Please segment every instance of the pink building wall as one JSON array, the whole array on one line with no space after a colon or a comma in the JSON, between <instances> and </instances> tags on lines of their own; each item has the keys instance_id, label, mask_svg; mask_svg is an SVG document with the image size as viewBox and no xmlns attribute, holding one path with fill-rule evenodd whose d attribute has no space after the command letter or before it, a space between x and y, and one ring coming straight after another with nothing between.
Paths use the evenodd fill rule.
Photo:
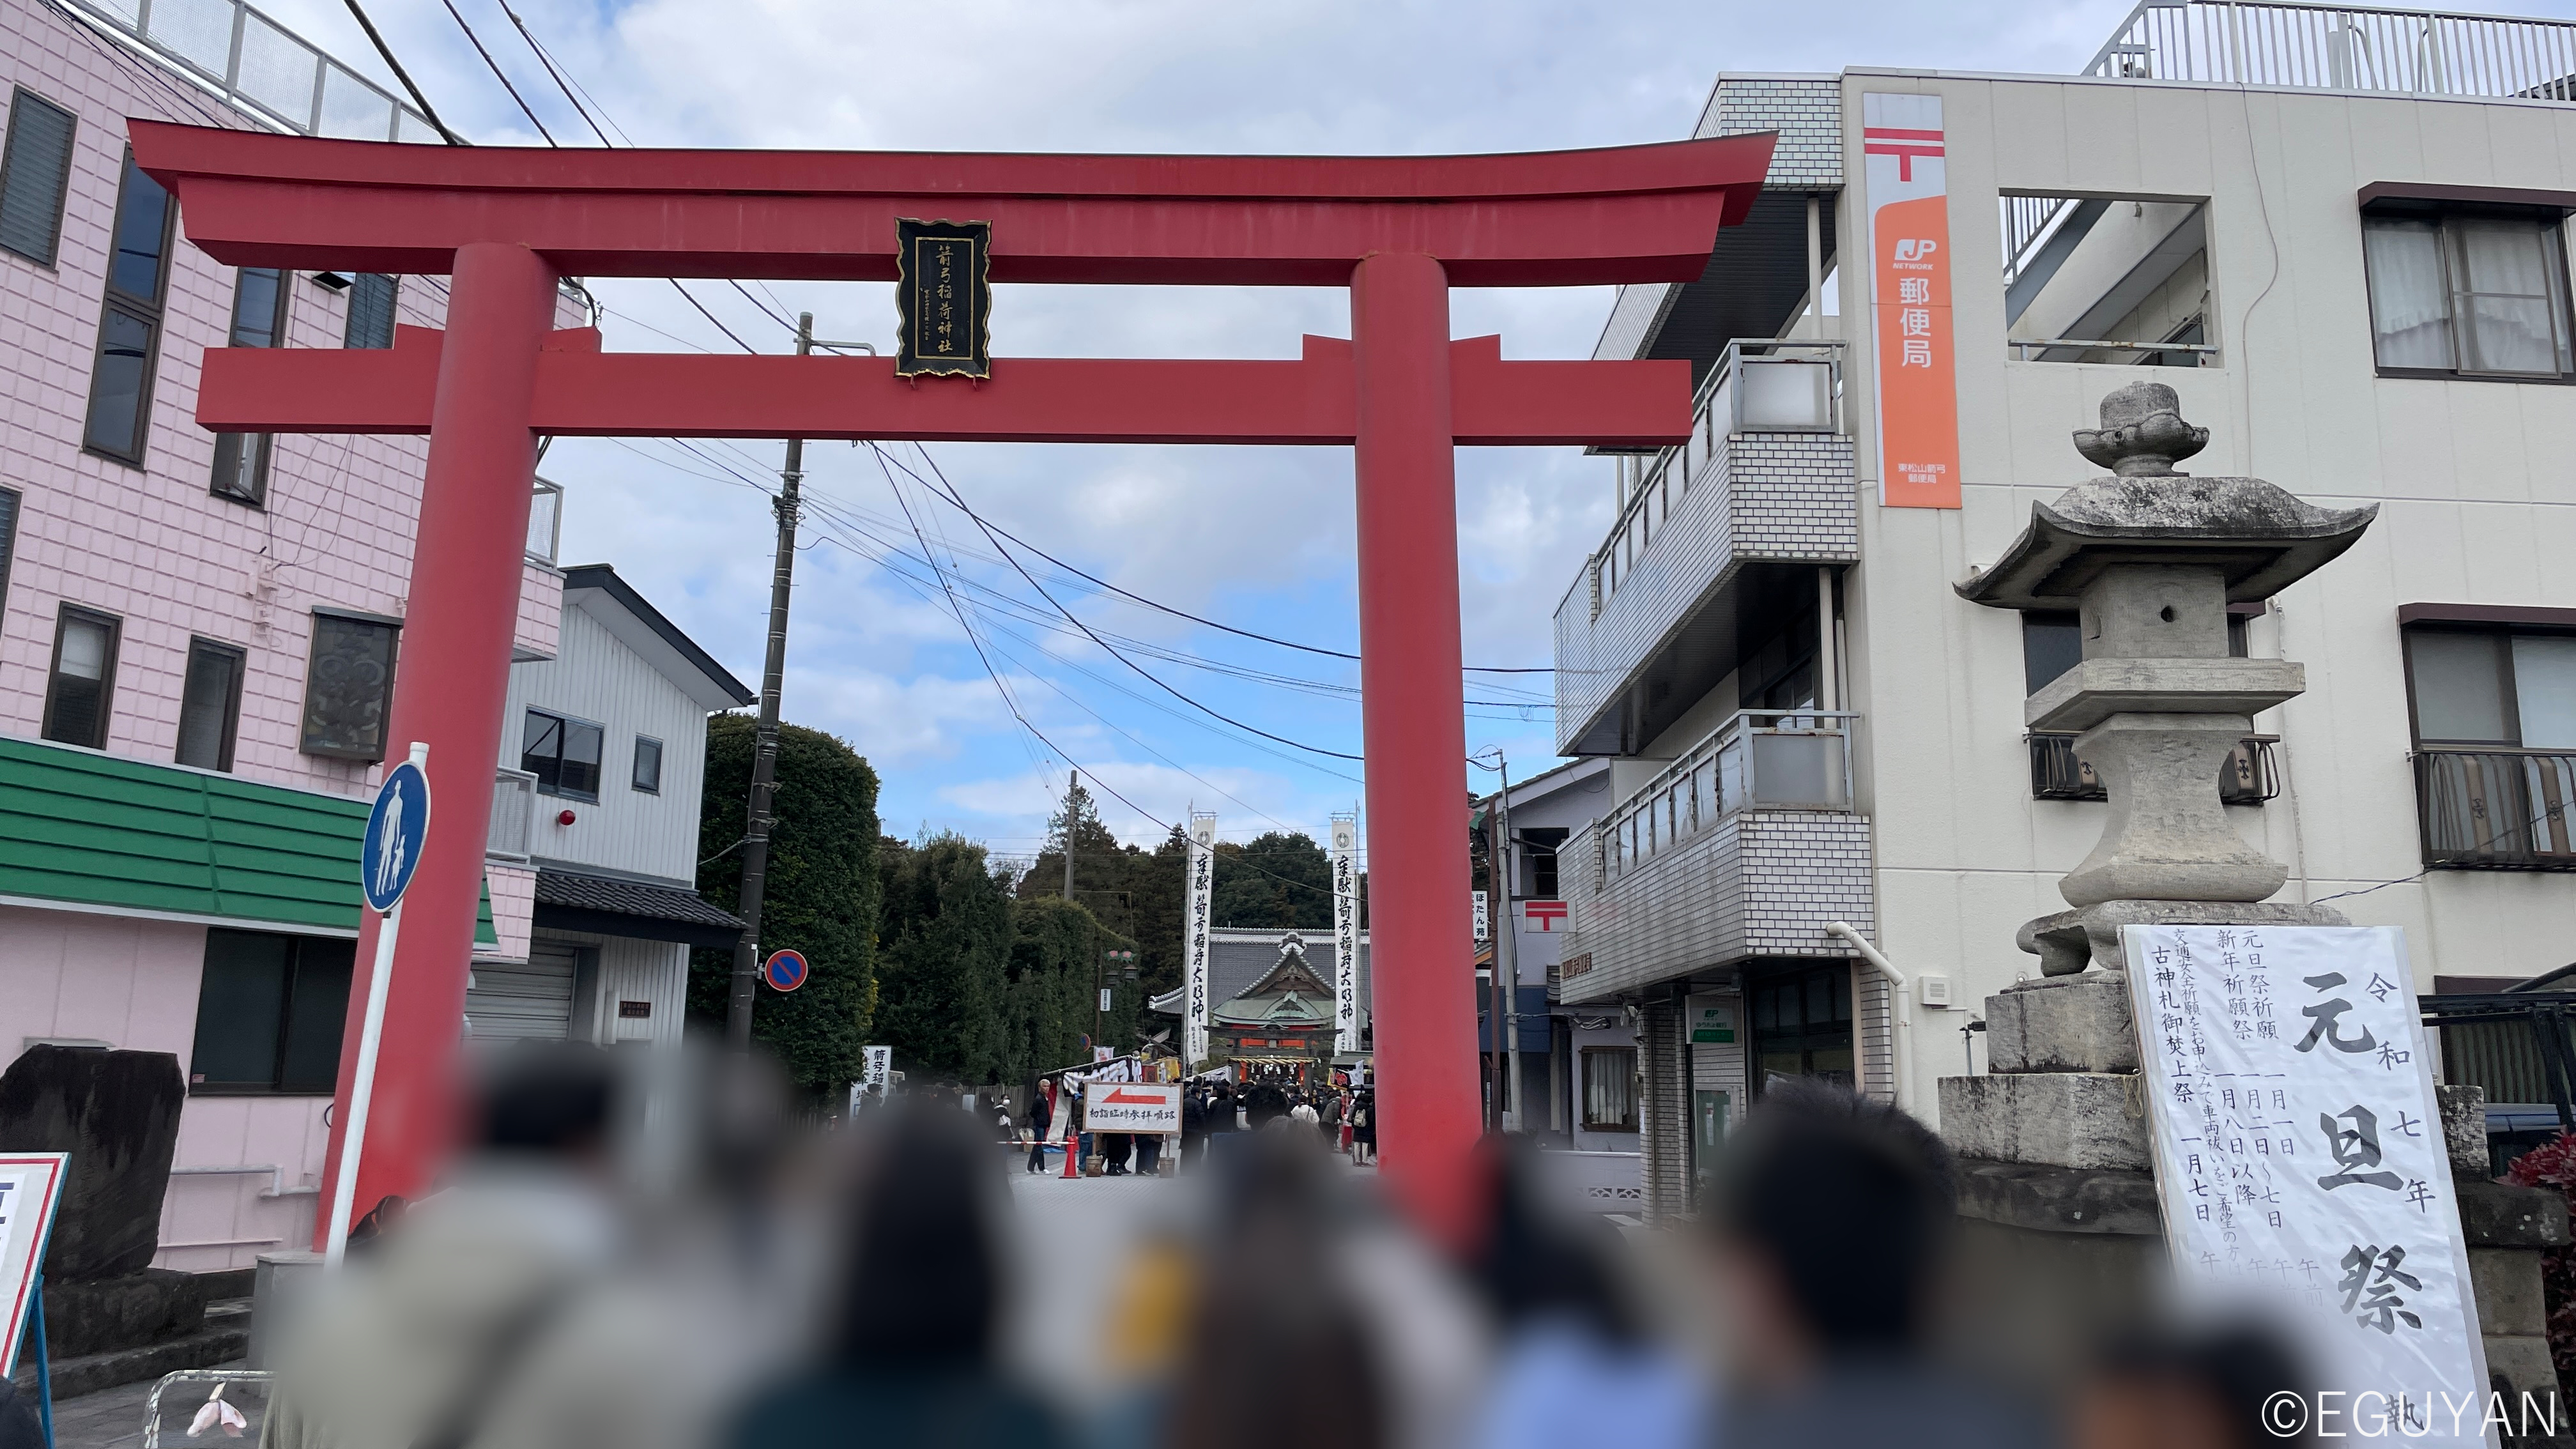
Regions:
<instances>
[{"instance_id":1,"label":"pink building wall","mask_svg":"<svg viewBox=\"0 0 2576 1449\"><path fill-rule=\"evenodd\" d=\"M233 126L249 124L217 99L37 0L0 0L0 106L22 86L79 118L56 267L0 252L0 484L24 495L0 618L0 735L39 734L58 608L67 601L122 617L107 753L165 765L175 758L182 679L191 636L220 640L247 651L234 771L243 778L351 797L372 791L376 767L298 752L313 609L319 605L401 617L426 441L422 438L280 437L262 510L211 495L213 439L192 421L201 352L227 340L236 275L176 236L152 390L149 441L140 468L81 451L128 116ZM35 1037L81 1037L190 1058L206 927L58 910L0 909L0 1067ZM279 1171L177 1175L165 1204L161 1265L196 1270L249 1265L264 1247L304 1245L323 1150L325 1097L192 1097L182 1118L178 1165ZM289 273L286 346L340 348L349 294ZM522 655L553 655L561 604L560 574L531 563L519 614ZM398 290L400 322L435 327L443 321L444 278L404 277ZM508 893L524 952L526 884L513 880ZM583 320L567 299L564 325Z\"/></svg>"}]
</instances>

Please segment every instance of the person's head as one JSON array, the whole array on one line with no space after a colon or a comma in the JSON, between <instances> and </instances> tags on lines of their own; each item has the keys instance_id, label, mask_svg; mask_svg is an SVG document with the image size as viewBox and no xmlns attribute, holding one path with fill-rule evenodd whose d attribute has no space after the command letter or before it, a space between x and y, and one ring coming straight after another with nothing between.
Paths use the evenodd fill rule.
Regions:
<instances>
[{"instance_id":1,"label":"person's head","mask_svg":"<svg viewBox=\"0 0 2576 1449\"><path fill-rule=\"evenodd\" d=\"M1909 1352L1921 1342L1955 1215L1954 1169L1949 1153L1929 1129L1902 1111L1818 1079L1777 1080L1729 1143L1702 1218L1715 1240L1747 1371L1757 1378L1795 1378L1831 1357Z\"/></svg>"},{"instance_id":2,"label":"person's head","mask_svg":"<svg viewBox=\"0 0 2576 1449\"><path fill-rule=\"evenodd\" d=\"M2258 1445L2311 1442L2303 1413L2297 1430L2281 1435L2265 1417L2270 1400L2284 1391L2305 1397L2306 1383L2296 1357L2279 1337L2250 1326L2229 1326L2194 1332L2138 1331L2109 1344L2074 1399L2070 1439L2073 1449L2254 1449ZM2368 1422L2356 1419L2356 1433L2368 1433Z\"/></svg>"},{"instance_id":3,"label":"person's head","mask_svg":"<svg viewBox=\"0 0 2576 1449\"><path fill-rule=\"evenodd\" d=\"M998 1162L980 1131L961 1113L896 1105L878 1115L857 1206L839 1350L841 1364L854 1368L986 1361L994 1350L1005 1290L998 1237L1005 1211Z\"/></svg>"},{"instance_id":4,"label":"person's head","mask_svg":"<svg viewBox=\"0 0 2576 1449\"><path fill-rule=\"evenodd\" d=\"M1614 1267L1620 1246L1615 1230L1602 1217L1565 1208L1551 1190L1549 1167L1530 1138L1495 1133L1480 1143L1475 1164L1486 1192L1481 1240L1466 1262L1467 1274L1506 1333L1548 1322L1577 1327L1611 1343L1631 1343L1644 1331L1642 1317Z\"/></svg>"},{"instance_id":5,"label":"person's head","mask_svg":"<svg viewBox=\"0 0 2576 1449\"><path fill-rule=\"evenodd\" d=\"M618 1083L617 1064L595 1047L565 1043L528 1043L492 1054L480 1063L473 1091L470 1121L472 1147L477 1155L496 1162L594 1166L606 1155L613 1132Z\"/></svg>"}]
</instances>

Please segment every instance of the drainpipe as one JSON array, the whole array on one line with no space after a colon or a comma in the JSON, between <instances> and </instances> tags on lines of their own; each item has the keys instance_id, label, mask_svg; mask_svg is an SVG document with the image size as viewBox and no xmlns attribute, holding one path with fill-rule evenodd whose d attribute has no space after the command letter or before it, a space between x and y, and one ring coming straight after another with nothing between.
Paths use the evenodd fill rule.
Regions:
<instances>
[{"instance_id":1,"label":"drainpipe","mask_svg":"<svg viewBox=\"0 0 2576 1449\"><path fill-rule=\"evenodd\" d=\"M1908 978L1854 927L1846 922L1834 921L1823 927L1827 934L1841 938L1889 982L1891 991L1890 1010L1892 1025L1891 1042L1895 1105L1904 1110L1909 1105L1910 1091L1911 1042L1910 991Z\"/></svg>"}]
</instances>

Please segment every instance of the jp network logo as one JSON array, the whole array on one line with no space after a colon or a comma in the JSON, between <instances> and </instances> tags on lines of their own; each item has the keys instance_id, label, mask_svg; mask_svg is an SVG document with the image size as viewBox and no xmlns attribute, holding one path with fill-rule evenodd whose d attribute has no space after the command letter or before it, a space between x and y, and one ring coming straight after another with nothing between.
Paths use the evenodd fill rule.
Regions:
<instances>
[{"instance_id":1,"label":"jp network logo","mask_svg":"<svg viewBox=\"0 0 2576 1449\"><path fill-rule=\"evenodd\" d=\"M2520 1394L2516 1405L2504 1391L2476 1394L2326 1391L2306 1394L2283 1389L2265 1400L2260 1415L2263 1428L2277 1438L2292 1438L2311 1431L2320 1439L2342 1438L2483 1439L2490 1424L2512 1437L2548 1436L2566 1431L2567 1424L2560 1414L2557 1392Z\"/></svg>"},{"instance_id":2,"label":"jp network logo","mask_svg":"<svg viewBox=\"0 0 2576 1449\"><path fill-rule=\"evenodd\" d=\"M1927 260L1938 248L1938 242L1931 239L1907 238L1896 241L1894 259L1900 262L1915 262Z\"/></svg>"}]
</instances>

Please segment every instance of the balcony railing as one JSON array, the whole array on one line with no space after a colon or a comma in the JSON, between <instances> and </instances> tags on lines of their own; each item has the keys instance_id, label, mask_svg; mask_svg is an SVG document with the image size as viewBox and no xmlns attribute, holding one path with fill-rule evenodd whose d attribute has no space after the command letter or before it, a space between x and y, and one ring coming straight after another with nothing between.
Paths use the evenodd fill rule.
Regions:
<instances>
[{"instance_id":1,"label":"balcony railing","mask_svg":"<svg viewBox=\"0 0 2576 1449\"><path fill-rule=\"evenodd\" d=\"M258 10L235 0L67 0L79 15L203 83L239 109L299 134L378 141L437 142L443 139L426 118Z\"/></svg>"},{"instance_id":2,"label":"balcony railing","mask_svg":"<svg viewBox=\"0 0 2576 1449\"><path fill-rule=\"evenodd\" d=\"M2092 767L2078 758L2074 749L2075 733L2032 732L2026 736L2030 757L2033 799L2068 801L2106 800L2107 791ZM2274 757L2278 736L2247 736L2228 756L2220 775L2220 793L2225 803L2258 805L2278 795L2279 787Z\"/></svg>"},{"instance_id":3,"label":"balcony railing","mask_svg":"<svg viewBox=\"0 0 2576 1449\"><path fill-rule=\"evenodd\" d=\"M1788 809L1845 812L1851 809L1849 730L1860 716L1849 712L1752 710L1737 713L1592 826L1596 886L1617 879L1701 833L1728 814L1747 809Z\"/></svg>"},{"instance_id":4,"label":"balcony railing","mask_svg":"<svg viewBox=\"0 0 2576 1449\"><path fill-rule=\"evenodd\" d=\"M2569 823L2570 803L2576 803L2576 754L2505 750L2427 749L2413 755L2424 863L2429 867L2508 869L2576 870L2576 835Z\"/></svg>"},{"instance_id":5,"label":"balcony railing","mask_svg":"<svg viewBox=\"0 0 2576 1449\"><path fill-rule=\"evenodd\" d=\"M1662 528L1668 515L1705 472L1719 439L1743 433L1833 433L1841 431L1842 340L1788 342L1737 338L1728 344L1694 402L1695 438L1692 443L1664 449L1653 456L1623 460L1622 513L1576 586L1591 589L1590 609L1597 614Z\"/></svg>"},{"instance_id":6,"label":"balcony railing","mask_svg":"<svg viewBox=\"0 0 2576 1449\"><path fill-rule=\"evenodd\" d=\"M492 810L487 831L487 856L521 863L530 858L532 831L537 809L536 774L506 767L496 767Z\"/></svg>"},{"instance_id":7,"label":"balcony railing","mask_svg":"<svg viewBox=\"0 0 2576 1449\"><path fill-rule=\"evenodd\" d=\"M2091 75L2450 96L2576 100L2576 24L2551 19L2467 15L2447 12L2205 0L2142 0L2083 73Z\"/></svg>"}]
</instances>

